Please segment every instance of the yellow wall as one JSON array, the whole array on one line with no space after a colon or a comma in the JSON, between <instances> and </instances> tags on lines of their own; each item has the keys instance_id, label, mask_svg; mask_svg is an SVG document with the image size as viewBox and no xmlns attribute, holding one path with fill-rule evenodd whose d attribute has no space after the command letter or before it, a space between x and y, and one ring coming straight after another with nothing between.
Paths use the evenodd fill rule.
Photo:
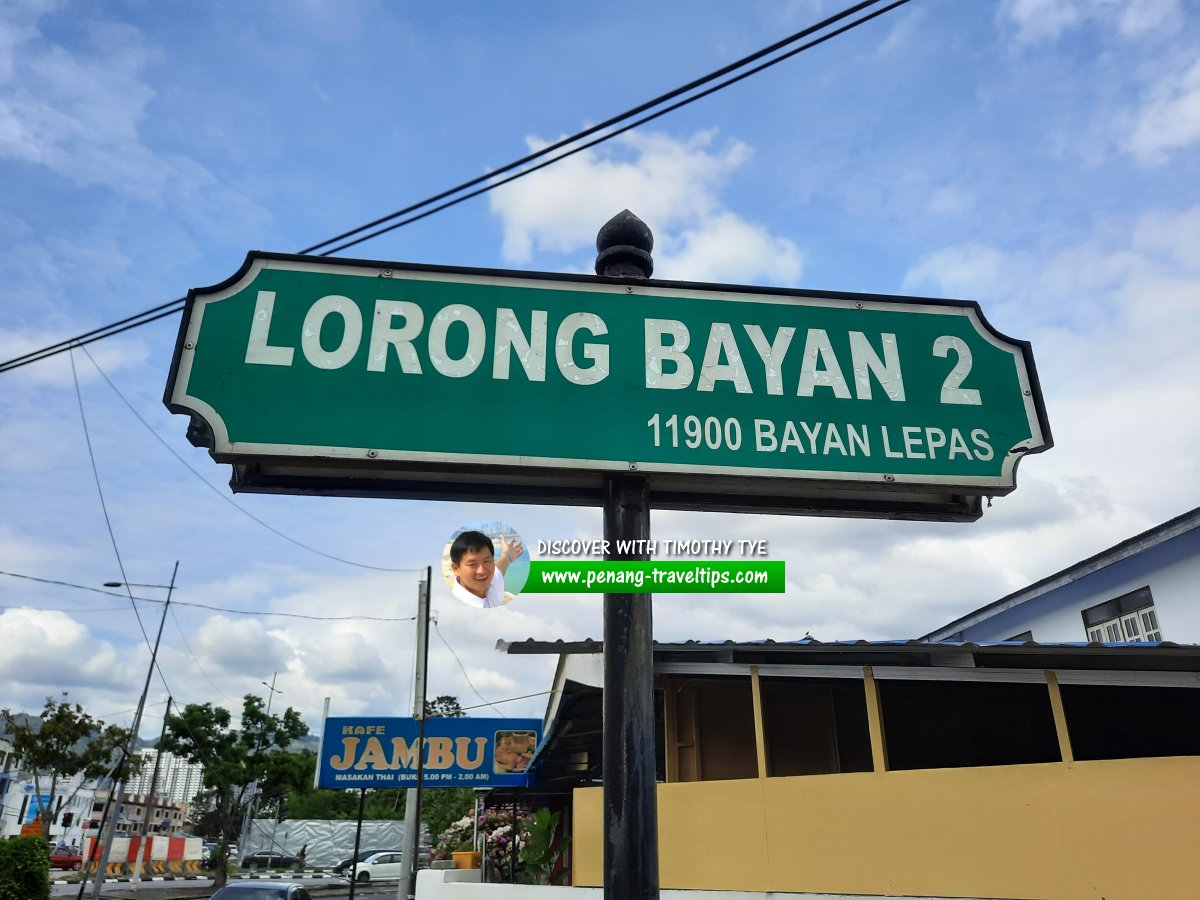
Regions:
<instances>
[{"instance_id":1,"label":"yellow wall","mask_svg":"<svg viewBox=\"0 0 1200 900\"><path fill-rule=\"evenodd\" d=\"M982 897L1130 900L1200 898L1200 757L1182 757L808 776L658 785L660 880L662 888ZM574 881L576 885L602 884L602 792L598 787L574 791Z\"/></svg>"}]
</instances>

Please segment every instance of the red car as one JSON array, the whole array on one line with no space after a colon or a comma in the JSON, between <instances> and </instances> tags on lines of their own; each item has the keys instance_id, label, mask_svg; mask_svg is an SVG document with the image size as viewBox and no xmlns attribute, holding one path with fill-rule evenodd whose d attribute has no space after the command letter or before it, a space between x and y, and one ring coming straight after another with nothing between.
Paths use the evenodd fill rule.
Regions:
<instances>
[{"instance_id":1,"label":"red car","mask_svg":"<svg viewBox=\"0 0 1200 900\"><path fill-rule=\"evenodd\" d=\"M64 849L60 850L56 850L51 854L50 861L50 869L57 869L79 871L82 867L83 858L80 853Z\"/></svg>"}]
</instances>

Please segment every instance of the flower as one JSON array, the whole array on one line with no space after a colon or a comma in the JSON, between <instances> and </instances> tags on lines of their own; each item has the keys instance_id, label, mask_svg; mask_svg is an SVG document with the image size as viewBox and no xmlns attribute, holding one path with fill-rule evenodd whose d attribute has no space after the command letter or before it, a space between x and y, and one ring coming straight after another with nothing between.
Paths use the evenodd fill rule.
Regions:
<instances>
[{"instance_id":1,"label":"flower","mask_svg":"<svg viewBox=\"0 0 1200 900\"><path fill-rule=\"evenodd\" d=\"M491 878L498 880L507 880L513 872L519 872L523 868L518 855L526 843L526 829L531 819L528 813L492 809L483 811L477 818L470 814L451 824L439 837L435 845L434 854L435 859L448 859L455 850L483 849Z\"/></svg>"},{"instance_id":2,"label":"flower","mask_svg":"<svg viewBox=\"0 0 1200 900\"><path fill-rule=\"evenodd\" d=\"M468 814L450 825L439 837L434 848L434 859L448 859L454 851L473 849L475 836L476 822L473 815Z\"/></svg>"}]
</instances>

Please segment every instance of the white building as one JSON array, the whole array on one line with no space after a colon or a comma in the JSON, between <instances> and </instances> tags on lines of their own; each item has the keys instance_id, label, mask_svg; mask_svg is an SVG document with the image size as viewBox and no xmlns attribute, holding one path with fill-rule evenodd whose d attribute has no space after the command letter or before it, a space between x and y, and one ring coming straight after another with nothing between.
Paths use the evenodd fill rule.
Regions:
<instances>
[{"instance_id":1,"label":"white building","mask_svg":"<svg viewBox=\"0 0 1200 900\"><path fill-rule=\"evenodd\" d=\"M170 752L163 751L154 793L160 798L168 799L176 803L190 804L203 787L203 766L189 761ZM129 779L126 788L129 793L147 796L151 791L151 781L154 775L156 750L145 749L137 752L142 759L141 769L138 775Z\"/></svg>"},{"instance_id":2,"label":"white building","mask_svg":"<svg viewBox=\"0 0 1200 900\"><path fill-rule=\"evenodd\" d=\"M29 773L21 771L10 742L0 739L0 838L20 835L22 825L34 823L44 806L54 810L50 831L51 838L81 845L84 837L97 831L109 791L94 781L84 782L81 775L59 780L53 797L49 795L51 778L45 775L38 785ZM161 759L149 824L152 833L170 833L179 829L185 820L189 804L202 787L203 767L164 751ZM117 828L119 833L133 832L143 819L153 776L156 750L141 750L143 769L125 785L123 816Z\"/></svg>"},{"instance_id":3,"label":"white building","mask_svg":"<svg viewBox=\"0 0 1200 900\"><path fill-rule=\"evenodd\" d=\"M51 780L48 775L37 782L26 773L19 773L14 770L8 774L12 777L0 801L0 839L20 835L22 826L36 822L43 808L51 808L54 812L50 827L50 836L52 840L81 845L93 810L95 793L92 782L83 785L81 775L59 780L53 797L49 793Z\"/></svg>"},{"instance_id":4,"label":"white building","mask_svg":"<svg viewBox=\"0 0 1200 900\"><path fill-rule=\"evenodd\" d=\"M1041 643L1167 641L1177 643L1200 643L1200 608L1196 587L1200 582L1200 508L1196 508L946 624L921 638L926 641L971 642L1029 640Z\"/></svg>"}]
</instances>

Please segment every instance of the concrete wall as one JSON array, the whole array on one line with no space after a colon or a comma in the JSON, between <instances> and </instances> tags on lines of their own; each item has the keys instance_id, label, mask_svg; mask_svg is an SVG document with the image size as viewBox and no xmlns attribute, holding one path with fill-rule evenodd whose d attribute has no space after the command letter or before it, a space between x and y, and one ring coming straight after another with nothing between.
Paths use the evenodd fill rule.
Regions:
<instances>
[{"instance_id":1,"label":"concrete wall","mask_svg":"<svg viewBox=\"0 0 1200 900\"><path fill-rule=\"evenodd\" d=\"M416 896L421 900L603 900L603 888L557 887L478 883L477 874L452 871L425 870L418 873ZM663 890L663 900L769 900L777 895L739 891ZM805 900L871 900L862 895L828 894L805 894ZM925 897L916 900L950 900L946 898Z\"/></svg>"},{"instance_id":2,"label":"concrete wall","mask_svg":"<svg viewBox=\"0 0 1200 900\"><path fill-rule=\"evenodd\" d=\"M917 897L1051 897L1063 900L1189 900L1199 894L1195 852L1200 819L1200 757L1178 757L955 769L939 769L664 784L658 786L661 885L665 888L860 894ZM575 791L573 852L576 885L599 885L602 881L602 792L598 787Z\"/></svg>"}]
</instances>

